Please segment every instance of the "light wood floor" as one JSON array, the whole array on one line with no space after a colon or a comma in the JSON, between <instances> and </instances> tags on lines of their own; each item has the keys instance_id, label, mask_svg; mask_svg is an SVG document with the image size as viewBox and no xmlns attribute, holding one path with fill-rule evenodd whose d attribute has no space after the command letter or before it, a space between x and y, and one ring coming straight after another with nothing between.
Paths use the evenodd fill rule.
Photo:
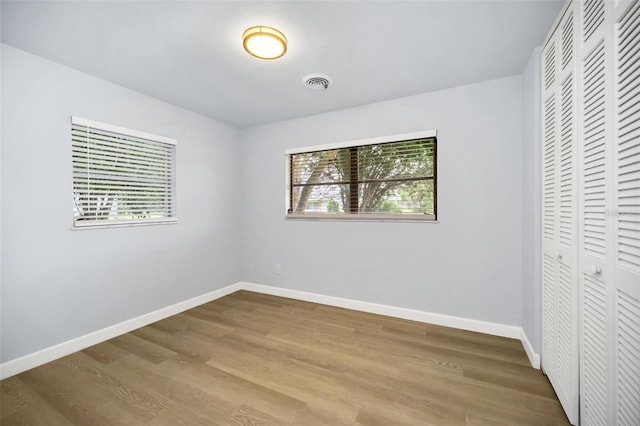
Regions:
<instances>
[{"instance_id":1,"label":"light wood floor","mask_svg":"<svg viewBox=\"0 0 640 426\"><path fill-rule=\"evenodd\" d=\"M530 367L520 341L241 291L2 381L1 385L1 425L147 425L151 426L214 425L542 425L568 424L559 403L545 376Z\"/></svg>"}]
</instances>

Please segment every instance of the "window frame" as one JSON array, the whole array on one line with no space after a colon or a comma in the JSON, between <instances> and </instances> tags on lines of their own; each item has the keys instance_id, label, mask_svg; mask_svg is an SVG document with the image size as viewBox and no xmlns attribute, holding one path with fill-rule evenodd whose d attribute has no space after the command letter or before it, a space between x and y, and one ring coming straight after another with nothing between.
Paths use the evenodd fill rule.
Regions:
<instances>
[{"instance_id":1,"label":"window frame","mask_svg":"<svg viewBox=\"0 0 640 426\"><path fill-rule=\"evenodd\" d=\"M98 131L117 134L139 143L143 141L155 144L163 144L171 146L167 151L169 155L164 163L166 168L167 182L164 188L171 200L165 204L170 212L170 216L156 218L101 220L97 219L79 220L76 214L76 186L80 180L76 178L77 165L81 163L72 155L72 230L100 229L116 227L145 226L151 225L174 224L178 223L177 210L177 180L176 175L177 155L176 151L177 143L176 139L96 121L76 116L71 116L71 132L70 137L72 153L80 143L74 141L74 129L84 127ZM146 166L154 166L151 162L147 164L141 163ZM127 183L137 183L133 181L123 181ZM143 159L134 158L137 162Z\"/></svg>"},{"instance_id":2,"label":"window frame","mask_svg":"<svg viewBox=\"0 0 640 426\"><path fill-rule=\"evenodd\" d=\"M415 132L377 137L348 141L285 149L285 185L286 189L285 202L285 219L292 220L354 221L387 221L438 223L437 176L438 163L437 146L437 130L426 130ZM420 139L434 139L433 159L433 183L434 211L433 215L417 214L351 213L332 214L294 213L290 212L293 195L291 155L320 151L349 148L415 140ZM358 183L350 181L351 186Z\"/></svg>"}]
</instances>

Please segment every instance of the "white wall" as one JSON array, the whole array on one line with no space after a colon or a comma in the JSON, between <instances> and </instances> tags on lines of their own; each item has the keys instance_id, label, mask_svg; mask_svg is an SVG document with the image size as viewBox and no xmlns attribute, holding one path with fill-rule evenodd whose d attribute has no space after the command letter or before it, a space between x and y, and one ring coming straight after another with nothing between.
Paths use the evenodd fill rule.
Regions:
<instances>
[{"instance_id":1,"label":"white wall","mask_svg":"<svg viewBox=\"0 0 640 426\"><path fill-rule=\"evenodd\" d=\"M243 184L242 277L247 281L311 292L513 325L522 325L522 208L522 83L520 75L482 83L309 117L246 129L241 133L244 175ZM438 130L438 223L413 223L284 221L285 186L284 150L288 148L416 131L428 129ZM274 274L275 263L282 264L282 274Z\"/></svg>"},{"instance_id":2,"label":"white wall","mask_svg":"<svg viewBox=\"0 0 640 426\"><path fill-rule=\"evenodd\" d=\"M2 44L2 119L1 174L2 214L1 363L6 361L233 283L240 279L238 231L240 202L237 190L239 157L238 130L231 127ZM76 115L177 139L177 184L179 224L111 229L72 231L72 172L70 138L70 115Z\"/></svg>"},{"instance_id":3,"label":"white wall","mask_svg":"<svg viewBox=\"0 0 640 426\"><path fill-rule=\"evenodd\" d=\"M242 130L233 128L2 44L1 89L1 247L0 362L4 362L241 280L523 327L537 353L540 348L539 223L539 50L534 52L523 75ZM423 130L438 130L439 178L439 223L284 221L284 149L289 148ZM71 193L70 118L72 114L178 139L178 225L71 231ZM275 263L282 264L282 274L275 274Z\"/></svg>"},{"instance_id":4,"label":"white wall","mask_svg":"<svg viewBox=\"0 0 640 426\"><path fill-rule=\"evenodd\" d=\"M541 47L533 51L522 76L523 82L523 153L522 162L523 184L522 188L523 202L522 254L523 258L523 298L522 302L523 312L523 328L536 353L541 353L541 210L541 102L540 98L541 64Z\"/></svg>"}]
</instances>

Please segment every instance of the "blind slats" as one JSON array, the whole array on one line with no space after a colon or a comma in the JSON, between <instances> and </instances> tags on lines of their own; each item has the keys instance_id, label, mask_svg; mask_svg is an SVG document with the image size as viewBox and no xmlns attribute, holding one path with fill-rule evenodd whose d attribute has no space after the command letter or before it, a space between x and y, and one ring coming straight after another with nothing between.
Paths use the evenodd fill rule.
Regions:
<instances>
[{"instance_id":1,"label":"blind slats","mask_svg":"<svg viewBox=\"0 0 640 426\"><path fill-rule=\"evenodd\" d=\"M316 216L324 214L364 214L389 215L393 217L423 215L433 220L436 216L436 137L416 139L345 147L288 154L289 168L289 207L288 214L297 217L306 214Z\"/></svg>"},{"instance_id":2,"label":"blind slats","mask_svg":"<svg viewBox=\"0 0 640 426\"><path fill-rule=\"evenodd\" d=\"M92 146L96 151L107 155L111 154L120 157L130 156L134 158L149 159L149 161L162 161L170 150L162 149L146 149L135 146L123 144L101 143L98 141L91 139L82 139L78 141L74 140L72 141L73 147L78 147L81 149L86 148L87 145Z\"/></svg>"},{"instance_id":3,"label":"blind slats","mask_svg":"<svg viewBox=\"0 0 640 426\"><path fill-rule=\"evenodd\" d=\"M164 223L176 221L175 170L175 140L151 135L149 139L141 137L144 133L73 117L71 134L73 170L74 214L74 227L105 226L117 224ZM111 131L117 128L119 132Z\"/></svg>"},{"instance_id":4,"label":"blind slats","mask_svg":"<svg viewBox=\"0 0 640 426\"><path fill-rule=\"evenodd\" d=\"M110 176L108 175L125 176L134 178L137 176L144 177L150 179L156 180L171 174L162 169L156 169L140 167L136 167L121 165L114 165L91 162L89 163L85 163L76 161L78 175L83 174L91 177L100 176Z\"/></svg>"},{"instance_id":5,"label":"blind slats","mask_svg":"<svg viewBox=\"0 0 640 426\"><path fill-rule=\"evenodd\" d=\"M135 153L124 152L114 153L99 151L94 148L91 150L92 154L89 158L86 147L82 147L82 151L76 150L74 146L73 154L75 161L94 161L99 160L106 163L125 164L133 164L151 167L163 167L166 165L168 157L170 157L170 153L165 154L163 157L152 158L141 156Z\"/></svg>"}]
</instances>

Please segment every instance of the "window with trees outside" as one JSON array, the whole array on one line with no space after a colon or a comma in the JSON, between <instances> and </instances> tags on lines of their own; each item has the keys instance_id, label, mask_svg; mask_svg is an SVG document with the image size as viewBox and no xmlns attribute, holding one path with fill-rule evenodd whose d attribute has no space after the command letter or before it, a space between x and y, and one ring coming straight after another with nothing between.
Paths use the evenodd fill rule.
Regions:
<instances>
[{"instance_id":1,"label":"window with trees outside","mask_svg":"<svg viewBox=\"0 0 640 426\"><path fill-rule=\"evenodd\" d=\"M340 219L365 219L420 220L435 221L437 217L437 176L436 131L429 131L342 143L286 150L288 187L287 200L287 218Z\"/></svg>"},{"instance_id":2,"label":"window with trees outside","mask_svg":"<svg viewBox=\"0 0 640 426\"><path fill-rule=\"evenodd\" d=\"M73 116L71 130L73 167L73 225L74 229L96 227L167 223L177 223L176 207L175 170L176 140L89 120Z\"/></svg>"}]
</instances>

